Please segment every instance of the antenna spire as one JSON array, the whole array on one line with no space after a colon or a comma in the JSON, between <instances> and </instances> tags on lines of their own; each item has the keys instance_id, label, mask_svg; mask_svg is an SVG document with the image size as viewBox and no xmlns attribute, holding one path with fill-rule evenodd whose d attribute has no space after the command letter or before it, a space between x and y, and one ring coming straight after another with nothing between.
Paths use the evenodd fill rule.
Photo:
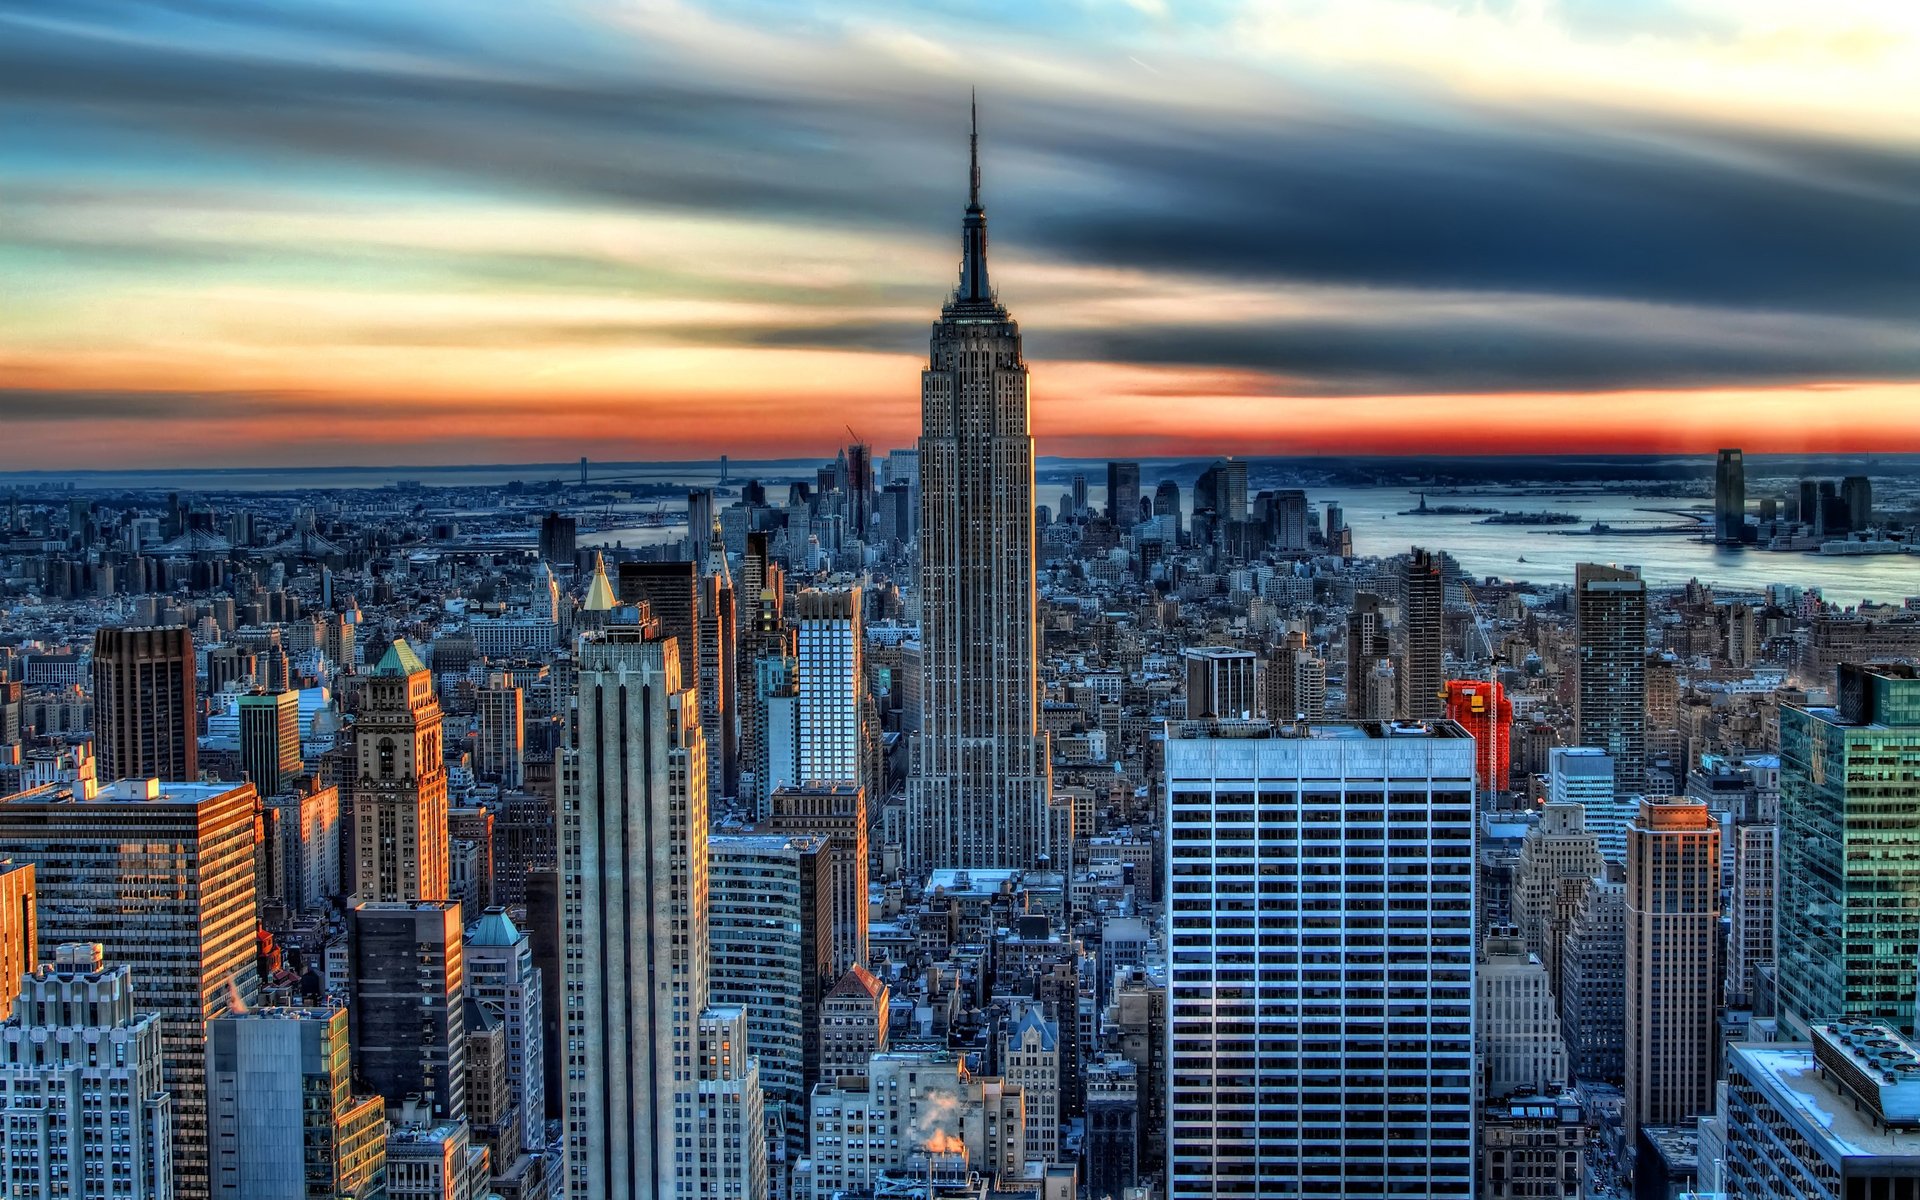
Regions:
<instances>
[{"instance_id":1,"label":"antenna spire","mask_svg":"<svg viewBox=\"0 0 1920 1200\"><path fill-rule=\"evenodd\" d=\"M977 89L970 89L970 113L971 121L970 144L970 193L969 206L976 209L980 207L980 172L978 148Z\"/></svg>"}]
</instances>

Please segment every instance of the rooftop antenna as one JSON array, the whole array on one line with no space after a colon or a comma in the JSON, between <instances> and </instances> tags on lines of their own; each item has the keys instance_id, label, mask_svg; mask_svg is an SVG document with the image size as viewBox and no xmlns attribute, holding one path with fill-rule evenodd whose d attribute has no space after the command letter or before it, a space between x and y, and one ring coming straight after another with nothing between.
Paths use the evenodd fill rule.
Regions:
<instances>
[{"instance_id":1,"label":"rooftop antenna","mask_svg":"<svg viewBox=\"0 0 1920 1200\"><path fill-rule=\"evenodd\" d=\"M977 209L980 205L980 171L978 153L977 88L970 88L970 197L969 206Z\"/></svg>"}]
</instances>

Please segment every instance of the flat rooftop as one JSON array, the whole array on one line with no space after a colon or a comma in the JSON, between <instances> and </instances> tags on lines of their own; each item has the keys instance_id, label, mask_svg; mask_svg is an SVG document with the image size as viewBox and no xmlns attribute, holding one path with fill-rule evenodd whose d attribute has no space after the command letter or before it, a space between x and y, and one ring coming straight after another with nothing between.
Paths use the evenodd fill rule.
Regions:
<instances>
[{"instance_id":1,"label":"flat rooftop","mask_svg":"<svg viewBox=\"0 0 1920 1200\"><path fill-rule=\"evenodd\" d=\"M1378 740L1469 739L1473 736L1459 724L1448 720L1420 721L1330 721L1307 723L1274 722L1262 719L1171 720L1168 724L1169 737L1185 740L1298 740L1302 739L1371 741Z\"/></svg>"},{"instance_id":2,"label":"flat rooftop","mask_svg":"<svg viewBox=\"0 0 1920 1200\"><path fill-rule=\"evenodd\" d=\"M1920 1160L1920 1130L1889 1129L1856 1106L1852 1097L1818 1070L1812 1045L1803 1043L1746 1043L1737 1043L1732 1049L1744 1068L1812 1142L1824 1144L1840 1157L1896 1157Z\"/></svg>"},{"instance_id":3,"label":"flat rooftop","mask_svg":"<svg viewBox=\"0 0 1920 1200\"><path fill-rule=\"evenodd\" d=\"M87 799L72 781L56 782L25 790L0 799L0 803L82 804L133 803L196 805L225 796L239 789L252 786L244 781L222 781L211 783L197 783L140 779L124 779L100 786L92 797Z\"/></svg>"}]
</instances>

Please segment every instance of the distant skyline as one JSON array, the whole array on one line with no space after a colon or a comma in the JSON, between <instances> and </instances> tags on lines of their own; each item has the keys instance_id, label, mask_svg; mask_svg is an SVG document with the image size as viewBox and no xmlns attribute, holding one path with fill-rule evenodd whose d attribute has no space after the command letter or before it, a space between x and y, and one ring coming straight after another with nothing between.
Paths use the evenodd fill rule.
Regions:
<instances>
[{"instance_id":1,"label":"distant skyline","mask_svg":"<svg viewBox=\"0 0 1920 1200\"><path fill-rule=\"evenodd\" d=\"M1023 322L1041 455L1636 453L1920 452L1920 8L1893 0L1485 0L1233 0L1029 3L536 0L504 7L442 0L0 0L0 470L494 462L827 456L852 427L878 448L913 444L927 328L955 278L966 185L966 89L978 84L995 284Z\"/></svg>"}]
</instances>

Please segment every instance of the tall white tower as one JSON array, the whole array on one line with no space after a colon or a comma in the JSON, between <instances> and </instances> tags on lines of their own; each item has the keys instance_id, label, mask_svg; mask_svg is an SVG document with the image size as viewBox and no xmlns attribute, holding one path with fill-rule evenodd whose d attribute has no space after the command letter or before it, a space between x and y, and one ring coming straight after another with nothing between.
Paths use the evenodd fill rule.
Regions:
<instances>
[{"instance_id":1,"label":"tall white tower","mask_svg":"<svg viewBox=\"0 0 1920 1200\"><path fill-rule=\"evenodd\" d=\"M1038 723L1034 535L1034 444L1030 428L1028 376L1018 328L988 284L986 219L981 201L976 123L959 283L933 327L922 396L920 535L924 716L915 775L909 782L909 852L916 868L1027 866L1049 846L1049 759Z\"/></svg>"}]
</instances>

